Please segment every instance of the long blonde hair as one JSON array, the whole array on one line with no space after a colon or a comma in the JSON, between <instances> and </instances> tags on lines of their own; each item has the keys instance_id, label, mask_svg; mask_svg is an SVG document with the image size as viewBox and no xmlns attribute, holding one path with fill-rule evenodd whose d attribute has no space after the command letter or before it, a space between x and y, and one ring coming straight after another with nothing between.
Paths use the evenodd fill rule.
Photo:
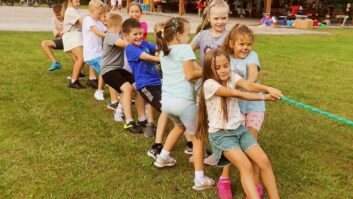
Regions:
<instances>
[{"instance_id":1,"label":"long blonde hair","mask_svg":"<svg viewBox=\"0 0 353 199\"><path fill-rule=\"evenodd\" d=\"M211 9L212 10L216 8L226 8L228 11L228 15L230 10L229 7L229 6L226 1L222 0L214 0L209 3L209 4L205 9L202 16L203 16L203 18L201 22L198 26L196 32L196 34L202 31L202 30L206 30L210 28L211 28L210 19L209 21Z\"/></svg>"}]
</instances>

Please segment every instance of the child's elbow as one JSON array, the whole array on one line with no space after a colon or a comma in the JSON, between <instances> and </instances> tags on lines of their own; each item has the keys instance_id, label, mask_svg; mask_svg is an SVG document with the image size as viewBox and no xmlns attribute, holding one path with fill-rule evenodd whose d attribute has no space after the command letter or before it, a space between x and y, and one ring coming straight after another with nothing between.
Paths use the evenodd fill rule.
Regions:
<instances>
[{"instance_id":1,"label":"child's elbow","mask_svg":"<svg viewBox=\"0 0 353 199\"><path fill-rule=\"evenodd\" d=\"M189 74L186 74L185 77L185 79L189 81L193 80L193 75Z\"/></svg>"}]
</instances>

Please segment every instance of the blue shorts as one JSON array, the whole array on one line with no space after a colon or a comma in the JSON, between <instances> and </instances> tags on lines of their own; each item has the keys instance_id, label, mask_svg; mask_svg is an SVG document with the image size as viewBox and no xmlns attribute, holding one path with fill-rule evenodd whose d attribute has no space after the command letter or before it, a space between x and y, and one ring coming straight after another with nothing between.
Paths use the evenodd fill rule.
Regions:
<instances>
[{"instance_id":1,"label":"blue shorts","mask_svg":"<svg viewBox=\"0 0 353 199\"><path fill-rule=\"evenodd\" d=\"M225 166L230 164L230 162L224 157L223 152L224 151L228 151L236 148L240 149L244 152L245 152L251 147L258 144L257 143L257 142L248 130L247 128L242 125L240 125L237 129L233 130L226 130L222 129L218 131L213 133L209 133L209 139L212 149L214 155L215 155L217 162L217 166Z\"/></svg>"},{"instance_id":2,"label":"blue shorts","mask_svg":"<svg viewBox=\"0 0 353 199\"><path fill-rule=\"evenodd\" d=\"M100 56L98 57L84 62L92 68L99 74L100 74L100 68L102 60L102 56Z\"/></svg>"},{"instance_id":3,"label":"blue shorts","mask_svg":"<svg viewBox=\"0 0 353 199\"><path fill-rule=\"evenodd\" d=\"M145 5L145 10L148 11L150 10L150 5Z\"/></svg>"}]
</instances>

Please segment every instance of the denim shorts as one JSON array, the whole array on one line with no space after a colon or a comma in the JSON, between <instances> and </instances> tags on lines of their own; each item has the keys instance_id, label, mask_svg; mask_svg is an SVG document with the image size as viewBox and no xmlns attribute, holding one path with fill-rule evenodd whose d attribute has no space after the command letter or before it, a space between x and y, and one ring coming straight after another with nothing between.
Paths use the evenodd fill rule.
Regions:
<instances>
[{"instance_id":1,"label":"denim shorts","mask_svg":"<svg viewBox=\"0 0 353 199\"><path fill-rule=\"evenodd\" d=\"M186 127L186 132L190 135L195 135L196 127L196 116L197 110L195 101L181 98L177 98L162 96L162 112L166 113L171 120L178 125L182 125Z\"/></svg>"},{"instance_id":2,"label":"denim shorts","mask_svg":"<svg viewBox=\"0 0 353 199\"><path fill-rule=\"evenodd\" d=\"M250 133L247 128L242 125L240 125L237 129L233 130L226 130L222 129L214 133L209 133L209 140L214 154L217 161L217 166L225 166L230 164L230 163L225 157L223 154L223 151L228 151L236 148L240 149L245 152L251 147L258 144L257 143L257 142L254 138Z\"/></svg>"},{"instance_id":3,"label":"denim shorts","mask_svg":"<svg viewBox=\"0 0 353 199\"><path fill-rule=\"evenodd\" d=\"M92 68L99 74L100 74L100 68L102 60L102 56L100 56L98 57L84 62Z\"/></svg>"}]
</instances>

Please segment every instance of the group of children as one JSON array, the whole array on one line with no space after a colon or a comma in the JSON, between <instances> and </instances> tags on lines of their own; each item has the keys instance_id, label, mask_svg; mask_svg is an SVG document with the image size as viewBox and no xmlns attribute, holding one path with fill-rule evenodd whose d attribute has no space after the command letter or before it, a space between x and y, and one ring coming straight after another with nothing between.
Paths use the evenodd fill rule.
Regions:
<instances>
[{"instance_id":1,"label":"group of children","mask_svg":"<svg viewBox=\"0 0 353 199\"><path fill-rule=\"evenodd\" d=\"M99 0L91 0L89 4L89 15L82 19L78 12L79 0L69 0L64 16L64 30L63 39L64 51L69 53L74 61L73 72L69 84L69 88L83 88L78 79L84 62L90 66L89 78L98 76L98 88L95 94L96 99L103 95L104 83L108 85L112 104L120 104L125 120L124 129L135 134L142 133L142 127L145 127L145 137L155 136L155 142L147 154L155 160L154 165L159 168L175 166L176 162L171 153L180 136L184 134L189 143L186 152L192 153L195 172L193 190L202 190L215 186L215 182L204 174L205 143L208 136L213 153L209 158L213 158L215 164L223 167L223 171L217 183L219 198L232 198L230 174L230 164L234 165L239 171L244 192L249 199L262 198L263 192L259 177L260 176L270 199L279 198L276 182L269 159L257 143L260 129L264 119L265 101L277 101L282 94L277 89L256 83L259 75L260 67L258 56L252 49L254 33L246 25L235 25L230 31L226 30L230 6L223 0L213 0L207 8L206 15L197 34L190 43L190 23L184 18L174 17L163 23L158 23L154 30L157 45L146 40L147 24L139 22L142 10L138 3L131 3L127 9L130 18L123 21L121 16L115 12L105 13L105 8ZM163 143L163 136L169 119L173 122L173 127ZM133 121L132 104L133 95L138 116L138 122ZM61 64L54 58L49 70L61 69ZM153 114L156 111L160 113L156 126ZM200 51L200 61L196 62L195 50ZM160 71L156 66L160 62ZM148 110L146 115L145 106Z\"/></svg>"}]
</instances>

